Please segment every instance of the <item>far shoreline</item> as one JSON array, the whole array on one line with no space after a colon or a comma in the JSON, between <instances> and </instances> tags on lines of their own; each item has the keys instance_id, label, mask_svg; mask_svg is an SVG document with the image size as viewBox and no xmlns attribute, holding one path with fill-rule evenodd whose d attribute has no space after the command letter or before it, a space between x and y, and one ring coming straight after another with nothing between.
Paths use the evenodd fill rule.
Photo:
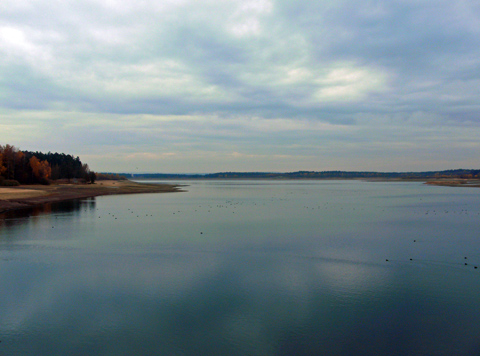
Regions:
<instances>
[{"instance_id":1,"label":"far shoreline","mask_svg":"<svg viewBox=\"0 0 480 356\"><path fill-rule=\"evenodd\" d=\"M160 180L165 181L176 181L180 182L185 181L223 181L221 180L236 181L248 180L255 181L276 181L280 182L297 181L328 181L349 180L353 180L369 182L418 182L430 185L456 187L467 187L480 188L480 179L476 178L419 178L394 177L390 178L386 177L374 177L370 178L362 177L354 177L350 178L344 177L332 177L320 178L316 177L312 178L300 178L272 177L274 178L262 177L249 178L243 177L217 177L213 178L209 177L196 177L194 178L182 177L176 178L165 178ZM137 182L147 183L153 181L158 181L161 179L153 178L136 178Z\"/></svg>"},{"instance_id":2,"label":"far shoreline","mask_svg":"<svg viewBox=\"0 0 480 356\"><path fill-rule=\"evenodd\" d=\"M180 185L159 183L160 184L135 182L128 180L101 180L93 184L82 184L54 183L50 185L24 185L13 187L0 187L0 214L11 210L26 209L36 206L57 202L71 200L89 198L98 196L132 194L157 193L165 193L182 192Z\"/></svg>"},{"instance_id":3,"label":"far shoreline","mask_svg":"<svg viewBox=\"0 0 480 356\"><path fill-rule=\"evenodd\" d=\"M54 183L50 185L22 185L14 187L0 187L0 214L13 210L24 209L51 203L79 199L89 198L99 196L132 194L155 193L164 193L183 192L181 184L156 183L148 182L156 179L143 179L139 181L126 180L101 180L94 184L62 183ZM467 187L480 188L480 179L447 178L441 179L431 179L379 178L314 178L310 180L360 180L370 182L422 182L428 185L455 187ZM193 179L196 180L244 180L245 178L211 178L209 179ZM284 181L293 180L308 180L304 178L300 179L280 179ZM256 178L247 180L269 180L264 178ZM178 179L178 181L189 180L187 179Z\"/></svg>"}]
</instances>

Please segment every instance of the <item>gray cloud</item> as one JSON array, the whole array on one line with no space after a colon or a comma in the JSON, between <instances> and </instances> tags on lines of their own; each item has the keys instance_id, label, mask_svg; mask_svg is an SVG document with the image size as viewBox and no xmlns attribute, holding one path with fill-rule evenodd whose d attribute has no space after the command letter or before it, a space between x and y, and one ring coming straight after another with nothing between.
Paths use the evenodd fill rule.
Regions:
<instances>
[{"instance_id":1,"label":"gray cloud","mask_svg":"<svg viewBox=\"0 0 480 356\"><path fill-rule=\"evenodd\" d=\"M349 168L355 161L375 170L391 169L391 160L374 158L380 153L389 152L395 157L411 150L420 154L429 164L405 160L399 169L439 169L455 167L467 141L475 152L479 148L472 139L479 126L480 48L480 6L473 1L438 1L434 3L414 1L319 2L277 1L145 1L137 4L114 1L65 1L61 3L5 0L0 7L0 140L28 149L51 148L90 156L92 166L105 164L109 152L118 152L117 165L107 164L106 170L130 170L122 154L157 154L159 150L182 155L185 165L171 168L189 172L193 160L200 162L196 171L223 170L228 161L217 160L221 152L236 153L232 165L236 162L252 170L278 168L265 158L275 153L299 159L305 169ZM456 155L440 155L435 137L440 138ZM471 166L477 162L466 158L462 163ZM25 126L36 132L25 135ZM324 166L312 157L323 157ZM317 123L329 129L313 129ZM53 128L59 137L51 137Z\"/></svg>"}]
</instances>

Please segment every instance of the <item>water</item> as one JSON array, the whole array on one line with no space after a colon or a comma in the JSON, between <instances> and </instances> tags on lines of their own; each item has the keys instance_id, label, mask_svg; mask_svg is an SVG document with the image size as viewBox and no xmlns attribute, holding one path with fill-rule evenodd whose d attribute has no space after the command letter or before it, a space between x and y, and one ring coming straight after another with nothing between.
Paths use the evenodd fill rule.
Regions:
<instances>
[{"instance_id":1,"label":"water","mask_svg":"<svg viewBox=\"0 0 480 356\"><path fill-rule=\"evenodd\" d=\"M456 355L480 355L480 241L477 236L480 225L479 189L437 187L414 183L339 181L193 181L184 193L109 196L50 205L32 210L11 212L0 216L0 355Z\"/></svg>"}]
</instances>

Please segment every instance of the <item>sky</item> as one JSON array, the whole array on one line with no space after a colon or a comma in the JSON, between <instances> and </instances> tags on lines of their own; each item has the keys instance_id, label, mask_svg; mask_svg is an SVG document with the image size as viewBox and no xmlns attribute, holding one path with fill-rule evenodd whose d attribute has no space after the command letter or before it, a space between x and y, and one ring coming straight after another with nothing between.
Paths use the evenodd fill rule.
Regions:
<instances>
[{"instance_id":1,"label":"sky","mask_svg":"<svg viewBox=\"0 0 480 356\"><path fill-rule=\"evenodd\" d=\"M0 144L11 144L22 150L61 152L77 156L93 170L103 172L132 172L199 173L233 171L265 171L286 172L305 170L421 171L480 167L480 2L476 0L379 0L375 1L221 0L0 0Z\"/></svg>"}]
</instances>

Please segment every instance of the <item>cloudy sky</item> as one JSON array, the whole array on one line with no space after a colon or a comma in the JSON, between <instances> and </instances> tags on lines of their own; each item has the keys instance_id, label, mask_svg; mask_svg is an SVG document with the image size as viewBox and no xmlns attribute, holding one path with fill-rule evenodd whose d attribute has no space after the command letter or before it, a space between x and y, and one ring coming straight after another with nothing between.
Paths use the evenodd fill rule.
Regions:
<instances>
[{"instance_id":1,"label":"cloudy sky","mask_svg":"<svg viewBox=\"0 0 480 356\"><path fill-rule=\"evenodd\" d=\"M480 167L480 3L476 0L364 0L304 1L291 0L1 0L0 5L0 144L10 143L23 150L62 152L77 155L94 170L120 172L184 172L334 170L414 171Z\"/></svg>"}]
</instances>

